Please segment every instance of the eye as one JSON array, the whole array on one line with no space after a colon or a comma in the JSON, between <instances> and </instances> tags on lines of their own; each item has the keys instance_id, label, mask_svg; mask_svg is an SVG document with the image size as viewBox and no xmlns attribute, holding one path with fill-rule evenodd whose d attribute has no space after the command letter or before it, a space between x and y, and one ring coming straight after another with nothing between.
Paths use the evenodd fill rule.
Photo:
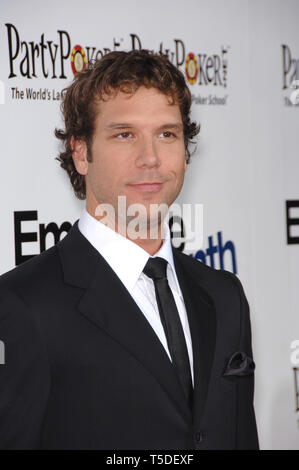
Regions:
<instances>
[{"instance_id":1,"label":"eye","mask_svg":"<svg viewBox=\"0 0 299 470\"><path fill-rule=\"evenodd\" d=\"M169 131L163 131L161 134L163 137L168 138L176 137L176 136L173 132Z\"/></svg>"},{"instance_id":2,"label":"eye","mask_svg":"<svg viewBox=\"0 0 299 470\"><path fill-rule=\"evenodd\" d=\"M121 140L125 140L129 138L130 137L132 137L132 133L130 132L123 132L116 134L115 137Z\"/></svg>"}]
</instances>

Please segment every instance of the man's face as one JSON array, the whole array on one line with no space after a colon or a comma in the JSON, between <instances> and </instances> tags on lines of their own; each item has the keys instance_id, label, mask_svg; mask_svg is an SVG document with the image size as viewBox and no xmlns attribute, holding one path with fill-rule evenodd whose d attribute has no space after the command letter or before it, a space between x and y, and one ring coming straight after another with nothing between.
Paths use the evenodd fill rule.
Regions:
<instances>
[{"instance_id":1,"label":"man's face","mask_svg":"<svg viewBox=\"0 0 299 470\"><path fill-rule=\"evenodd\" d=\"M87 210L94 216L97 204L105 203L112 204L117 215L118 195L126 196L127 207L134 203L144 204L149 217L150 204L166 204L170 206L179 194L183 183L186 167L183 126L180 110L177 104L170 104L166 96L154 88L140 87L133 96L119 91L117 95L99 103L99 112L96 120L91 150L92 156L92 162L87 162L84 170L76 164L79 173L86 174L86 194Z\"/></svg>"}]
</instances>

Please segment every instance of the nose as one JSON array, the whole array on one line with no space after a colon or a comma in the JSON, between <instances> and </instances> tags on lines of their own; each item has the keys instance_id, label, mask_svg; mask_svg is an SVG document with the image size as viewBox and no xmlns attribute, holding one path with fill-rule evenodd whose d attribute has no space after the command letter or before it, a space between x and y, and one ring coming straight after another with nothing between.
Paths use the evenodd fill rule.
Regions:
<instances>
[{"instance_id":1,"label":"nose","mask_svg":"<svg viewBox=\"0 0 299 470\"><path fill-rule=\"evenodd\" d=\"M145 136L139 141L139 145L137 151L136 162L136 166L139 168L146 167L150 167L160 166L161 163L159 158L158 153L154 140L152 136Z\"/></svg>"}]
</instances>

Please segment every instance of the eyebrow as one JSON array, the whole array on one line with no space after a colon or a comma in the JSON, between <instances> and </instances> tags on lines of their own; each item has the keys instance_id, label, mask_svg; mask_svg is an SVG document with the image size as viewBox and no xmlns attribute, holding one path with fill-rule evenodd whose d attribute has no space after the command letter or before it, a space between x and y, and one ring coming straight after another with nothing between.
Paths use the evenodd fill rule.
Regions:
<instances>
[{"instance_id":1,"label":"eyebrow","mask_svg":"<svg viewBox=\"0 0 299 470\"><path fill-rule=\"evenodd\" d=\"M132 124L126 123L119 123L113 122L106 126L105 125L105 130L119 129L128 128L132 128L133 126Z\"/></svg>"},{"instance_id":2,"label":"eyebrow","mask_svg":"<svg viewBox=\"0 0 299 470\"><path fill-rule=\"evenodd\" d=\"M163 125L158 129L160 130L167 129L171 129L182 130L183 128L183 124L180 122L176 122L178 123L168 123Z\"/></svg>"},{"instance_id":3,"label":"eyebrow","mask_svg":"<svg viewBox=\"0 0 299 470\"><path fill-rule=\"evenodd\" d=\"M121 123L113 122L103 128L106 130L123 129L133 128L134 126L133 124L127 123ZM158 130L171 129L183 130L183 124L180 122L176 122L178 123L167 123L160 126Z\"/></svg>"}]
</instances>

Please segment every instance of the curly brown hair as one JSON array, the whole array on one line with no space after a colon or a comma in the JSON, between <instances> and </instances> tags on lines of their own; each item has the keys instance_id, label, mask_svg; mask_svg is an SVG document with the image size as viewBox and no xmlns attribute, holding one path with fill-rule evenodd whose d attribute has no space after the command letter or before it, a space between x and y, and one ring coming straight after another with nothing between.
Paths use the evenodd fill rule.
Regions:
<instances>
[{"instance_id":1,"label":"curly brown hair","mask_svg":"<svg viewBox=\"0 0 299 470\"><path fill-rule=\"evenodd\" d=\"M55 136L63 142L64 150L56 158L67 172L77 198L82 200L86 198L86 190L85 177L77 172L72 156L71 138L85 140L87 147L87 160L92 162L91 148L95 122L97 115L97 100L104 100L106 96L110 97L115 95L118 91L133 94L140 86L153 87L165 94L172 102L179 105L182 117L186 158L188 164L191 156L189 146L193 138L199 133L200 125L190 120L191 94L183 75L164 55L154 54L147 50L134 50L129 52L115 51L107 54L101 59L88 64L87 68L76 75L71 85L63 90L61 109L65 125L65 130L55 128Z\"/></svg>"}]
</instances>

